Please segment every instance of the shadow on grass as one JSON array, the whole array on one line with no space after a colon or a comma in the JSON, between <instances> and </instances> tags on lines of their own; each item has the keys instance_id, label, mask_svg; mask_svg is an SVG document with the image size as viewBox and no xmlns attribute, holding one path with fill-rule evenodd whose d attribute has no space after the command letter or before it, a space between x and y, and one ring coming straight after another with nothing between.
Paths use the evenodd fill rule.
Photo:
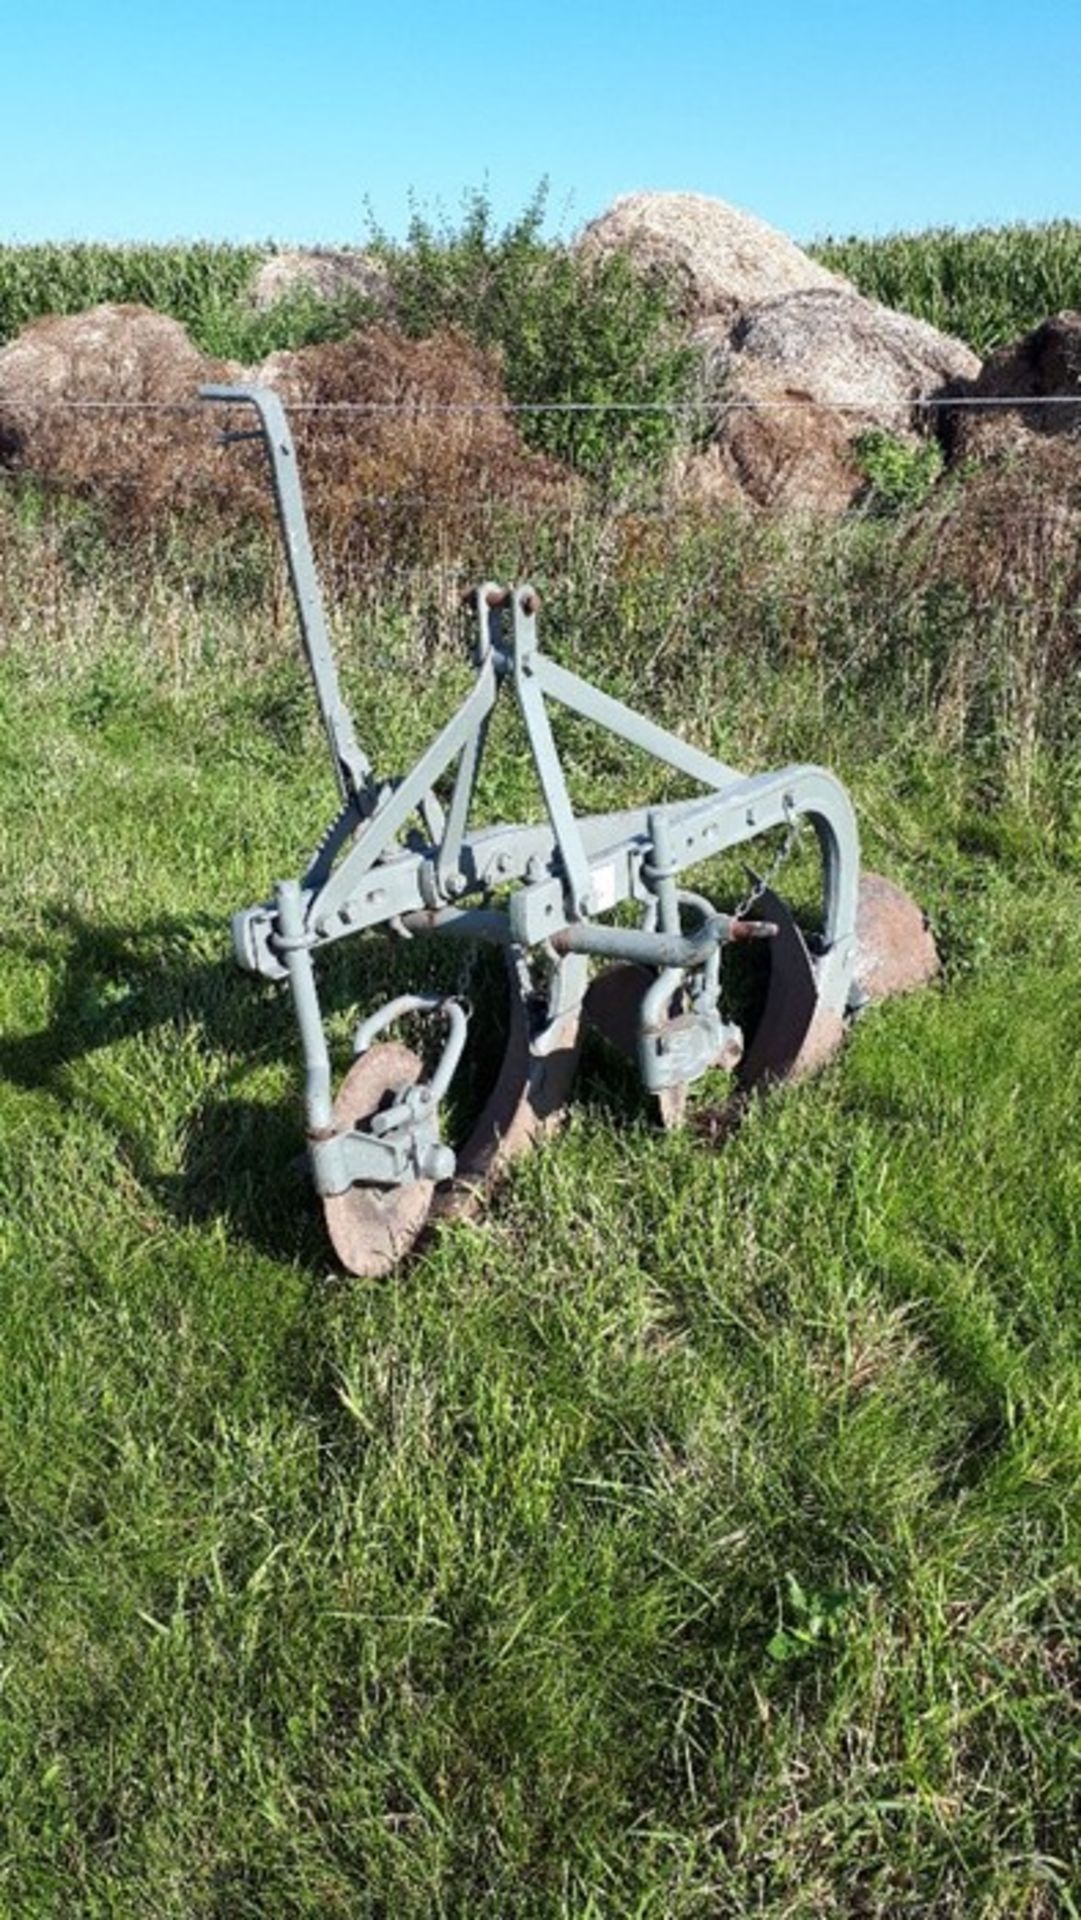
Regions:
<instances>
[{"instance_id":1,"label":"shadow on grass","mask_svg":"<svg viewBox=\"0 0 1081 1920\"><path fill-rule=\"evenodd\" d=\"M256 1100L233 1091L209 1092L178 1118L185 1131L184 1163L180 1172L163 1172L150 1149L137 1098L127 1124L111 1109L107 1118L133 1176L180 1222L202 1224L221 1219L259 1251L327 1268L330 1257L305 1157L301 1054L288 987L244 975L226 950L208 960L198 953L210 944L225 949L224 929L218 919L159 919L134 925L102 925L66 907L45 913L46 932L39 940L1 938L0 949L46 969L53 986L48 1023L32 1034L0 1036L0 1075L30 1091L48 1090L64 1107L86 1104L86 1083L73 1083L69 1070L76 1062L142 1035L156 1036L161 1047L197 1029L206 1055L224 1057L236 1075L261 1070L288 1075L288 1092ZM359 993L372 1003L406 990L435 984L431 971L444 970L443 990L454 990L463 950L435 952L436 942L406 947L376 939L338 943L319 957L319 993L325 1017L356 1008ZM471 1051L448 1102L447 1130L452 1138L468 1126L501 1062L505 1017L494 1007L473 1028ZM486 953L476 964L478 991L487 995L496 959Z\"/></svg>"},{"instance_id":2,"label":"shadow on grass","mask_svg":"<svg viewBox=\"0 0 1081 1920\"><path fill-rule=\"evenodd\" d=\"M292 1071L292 1091L279 1101L212 1095L197 1104L187 1124L184 1167L179 1174L162 1173L146 1148L135 1110L130 1127L120 1126L123 1156L136 1177L179 1221L201 1223L221 1218L260 1251L317 1262L324 1249L316 1202L307 1179L299 1087L301 1069L293 1014L287 991L243 976L228 955L209 960L193 957L192 947L223 932L218 921L161 919L132 926L101 925L65 908L47 914L47 935L37 942L4 938L1 948L47 967L56 982L47 1025L27 1035L0 1037L0 1073L27 1090L47 1090L68 1107L86 1099L71 1083L68 1070L78 1061L133 1037L157 1034L164 1044L197 1025L208 1052ZM321 996L328 1013L348 1005L355 995L342 964L327 966L321 979Z\"/></svg>"}]
</instances>

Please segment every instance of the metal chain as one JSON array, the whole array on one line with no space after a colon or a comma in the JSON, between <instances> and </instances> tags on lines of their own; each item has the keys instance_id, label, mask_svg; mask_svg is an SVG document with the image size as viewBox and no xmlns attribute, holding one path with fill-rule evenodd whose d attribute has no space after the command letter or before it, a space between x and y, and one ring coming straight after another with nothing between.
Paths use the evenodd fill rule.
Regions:
<instances>
[{"instance_id":1,"label":"metal chain","mask_svg":"<svg viewBox=\"0 0 1081 1920\"><path fill-rule=\"evenodd\" d=\"M752 884L747 893L734 908L732 917L743 920L771 886L796 848L803 826L802 816L794 810L791 800L786 797L783 808L786 825L785 835L772 861L764 874L756 874L751 870Z\"/></svg>"},{"instance_id":2,"label":"metal chain","mask_svg":"<svg viewBox=\"0 0 1081 1920\"><path fill-rule=\"evenodd\" d=\"M478 958L477 946L472 941L463 941L462 946L462 955L455 982L454 997L461 1001L468 1007L472 1007L472 996L471 991Z\"/></svg>"}]
</instances>

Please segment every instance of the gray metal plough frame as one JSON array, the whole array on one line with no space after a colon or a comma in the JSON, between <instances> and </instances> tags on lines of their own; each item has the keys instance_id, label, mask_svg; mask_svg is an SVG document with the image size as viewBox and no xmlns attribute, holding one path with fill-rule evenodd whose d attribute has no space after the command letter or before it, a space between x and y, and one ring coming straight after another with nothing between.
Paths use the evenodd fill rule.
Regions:
<instances>
[{"instance_id":1,"label":"gray metal plough frame","mask_svg":"<svg viewBox=\"0 0 1081 1920\"><path fill-rule=\"evenodd\" d=\"M593 959L606 960L634 982L635 1051L646 1088L677 1106L685 1087L715 1064L742 1065L743 1085L786 1074L806 1047L812 1027L836 1029L862 996L854 981L859 873L858 829L849 796L832 773L808 764L748 776L636 713L545 655L538 639L538 596L531 586L484 585L476 592L473 688L409 772L379 777L360 747L340 689L309 537L292 436L279 398L259 387L212 387L205 399L255 410L258 436L265 443L305 653L340 795L340 810L300 878L279 881L272 902L253 906L233 918L235 951L244 969L290 985L304 1055L306 1120L312 1173L340 1256L354 1271L381 1272L412 1243L437 1194L489 1175L501 1158L502 1136L530 1137L546 1113L537 1089L546 1057L572 1061ZM335 1100L313 960L324 946L377 926L399 937L436 934L497 943L507 952L517 1087L483 1120L466 1169L440 1135L439 1107L465 1043L468 1012L455 998L406 995L365 1019L357 1033L353 1097ZM803 819L813 827L822 860L821 932L811 952L779 897L763 889L756 920L728 916L680 885L682 875L716 854ZM701 786L698 797L584 817L575 814L551 729L548 704L554 700ZM508 690L519 704L547 816L537 823L471 828L470 812L488 724L497 699ZM759 1037L749 1050L721 1007L719 953L726 940L771 936L771 983ZM448 1025L442 1059L427 1082L407 1048L373 1043L402 1013L437 1013ZM640 909L636 928L606 918L628 902Z\"/></svg>"}]
</instances>

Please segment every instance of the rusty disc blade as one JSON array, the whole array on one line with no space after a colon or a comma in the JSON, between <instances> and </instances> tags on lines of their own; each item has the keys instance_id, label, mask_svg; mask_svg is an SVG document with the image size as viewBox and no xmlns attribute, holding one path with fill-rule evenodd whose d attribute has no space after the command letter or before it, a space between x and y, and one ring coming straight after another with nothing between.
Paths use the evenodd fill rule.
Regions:
<instances>
[{"instance_id":1,"label":"rusty disc blade","mask_svg":"<svg viewBox=\"0 0 1081 1920\"><path fill-rule=\"evenodd\" d=\"M432 1180L421 1179L400 1186L382 1187L356 1184L344 1192L322 1197L326 1227L337 1257L347 1272L362 1277L378 1277L393 1268L415 1243L428 1217L435 1189ZM377 1044L354 1061L341 1086L333 1108L333 1124L338 1131L355 1128L393 1100L398 1092L420 1080L423 1064L412 1050L394 1041Z\"/></svg>"},{"instance_id":2,"label":"rusty disc blade","mask_svg":"<svg viewBox=\"0 0 1081 1920\"><path fill-rule=\"evenodd\" d=\"M737 1073L741 1093L767 1089L769 1085L806 1076L825 1063L840 1046L844 1030L842 1016L820 1006L813 964L804 937L785 902L768 888L756 903L754 915L777 925L777 934L762 946L768 958L769 978L764 1007Z\"/></svg>"},{"instance_id":3,"label":"rusty disc blade","mask_svg":"<svg viewBox=\"0 0 1081 1920\"><path fill-rule=\"evenodd\" d=\"M769 890L757 902L756 913L778 924L778 934L769 944L770 977L765 1006L739 1072L740 1087L746 1092L781 1081L807 1077L833 1056L844 1038L844 1015L819 1004L812 961L805 941L788 907ZM868 1001L878 1001L928 983L939 969L937 952L923 912L905 891L877 873L863 871L859 881L856 922L857 948L853 979Z\"/></svg>"},{"instance_id":4,"label":"rusty disc blade","mask_svg":"<svg viewBox=\"0 0 1081 1920\"><path fill-rule=\"evenodd\" d=\"M514 1159L559 1125L577 1067L581 1041L581 1009L565 1014L555 1030L549 1050L542 1057L532 1054L530 1009L513 978L508 977L509 1028L506 1048L498 1077L468 1137L458 1153L455 1178L436 1194L433 1212L439 1219L459 1219L473 1216Z\"/></svg>"},{"instance_id":5,"label":"rusty disc blade","mask_svg":"<svg viewBox=\"0 0 1081 1920\"><path fill-rule=\"evenodd\" d=\"M854 974L856 983L871 1003L928 984L938 971L938 954L924 914L910 895L883 876L866 870L860 877L856 922L857 952Z\"/></svg>"}]
</instances>

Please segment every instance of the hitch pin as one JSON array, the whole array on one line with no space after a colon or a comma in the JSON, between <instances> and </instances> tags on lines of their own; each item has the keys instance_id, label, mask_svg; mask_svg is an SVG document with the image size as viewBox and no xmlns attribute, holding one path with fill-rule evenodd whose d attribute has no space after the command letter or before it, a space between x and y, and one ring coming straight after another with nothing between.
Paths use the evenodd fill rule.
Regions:
<instances>
[{"instance_id":1,"label":"hitch pin","mask_svg":"<svg viewBox=\"0 0 1081 1920\"><path fill-rule=\"evenodd\" d=\"M726 938L730 942L736 943L777 937L779 930L777 923L739 918L733 918L729 920Z\"/></svg>"}]
</instances>

